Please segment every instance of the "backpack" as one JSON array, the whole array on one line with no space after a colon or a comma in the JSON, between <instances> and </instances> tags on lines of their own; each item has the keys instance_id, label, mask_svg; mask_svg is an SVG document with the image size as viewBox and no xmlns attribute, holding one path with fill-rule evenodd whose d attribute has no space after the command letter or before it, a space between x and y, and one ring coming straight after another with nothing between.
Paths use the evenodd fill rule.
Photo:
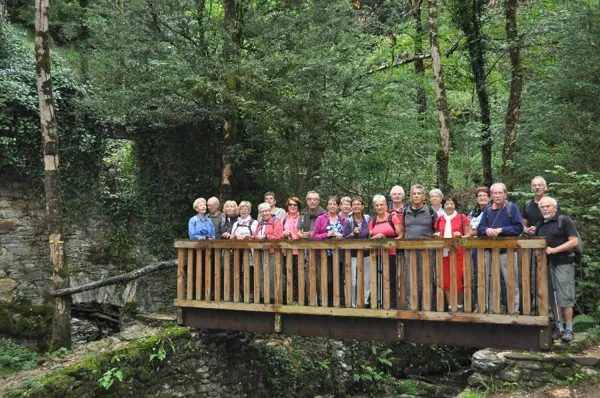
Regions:
<instances>
[{"instance_id":1,"label":"backpack","mask_svg":"<svg viewBox=\"0 0 600 398\"><path fill-rule=\"evenodd\" d=\"M431 225L433 230L435 230L435 226L436 214L430 206L425 205L429 210L430 215L431 219ZM405 231L405 224L406 216L409 206L404 206L402 213L402 217L403 231Z\"/></svg>"},{"instance_id":2,"label":"backpack","mask_svg":"<svg viewBox=\"0 0 600 398\"><path fill-rule=\"evenodd\" d=\"M247 225L240 225L238 221L238 223L235 229L236 230L232 230L231 234L234 235L238 228L243 227L248 228L248 231L251 236L252 234L251 226L257 221L251 218L250 219Z\"/></svg>"},{"instance_id":3,"label":"backpack","mask_svg":"<svg viewBox=\"0 0 600 398\"><path fill-rule=\"evenodd\" d=\"M395 226L393 223L393 219L394 215L390 213L388 215L388 222L394 232L395 236L398 236L396 231ZM376 217L369 219L369 221L371 226L374 228L376 224Z\"/></svg>"},{"instance_id":4,"label":"backpack","mask_svg":"<svg viewBox=\"0 0 600 398\"><path fill-rule=\"evenodd\" d=\"M353 214L351 213L346 219L346 223L348 223L350 227L350 231L353 231L355 227L355 222ZM367 214L363 214L363 216L368 224L369 224L372 218Z\"/></svg>"},{"instance_id":5,"label":"backpack","mask_svg":"<svg viewBox=\"0 0 600 398\"><path fill-rule=\"evenodd\" d=\"M583 242L574 220L572 218L571 220L575 227L577 234L578 241L578 245L574 248L572 249L574 254L575 262L576 264L580 264L582 259L583 246ZM558 218L558 225L559 229L563 229L563 223L564 215L560 214Z\"/></svg>"}]
</instances>

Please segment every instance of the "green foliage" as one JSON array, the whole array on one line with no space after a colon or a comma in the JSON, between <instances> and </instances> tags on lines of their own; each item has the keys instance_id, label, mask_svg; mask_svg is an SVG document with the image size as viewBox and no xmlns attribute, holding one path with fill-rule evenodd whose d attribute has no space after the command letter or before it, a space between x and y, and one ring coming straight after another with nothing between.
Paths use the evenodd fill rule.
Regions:
<instances>
[{"instance_id":1,"label":"green foliage","mask_svg":"<svg viewBox=\"0 0 600 398\"><path fill-rule=\"evenodd\" d=\"M155 358L162 362L167 356L167 351L165 348L165 343L168 343L168 345L171 349L173 354L177 353L176 352L176 348L173 342L170 338L161 339L157 342L156 346L152 348L152 352L149 357L151 363Z\"/></svg>"},{"instance_id":2,"label":"green foliage","mask_svg":"<svg viewBox=\"0 0 600 398\"><path fill-rule=\"evenodd\" d=\"M5 338L0 338L0 377L10 373L14 373L31 369L37 365L41 358L39 354L23 347Z\"/></svg>"},{"instance_id":3,"label":"green foliage","mask_svg":"<svg viewBox=\"0 0 600 398\"><path fill-rule=\"evenodd\" d=\"M98 383L104 390L109 390L116 380L123 383L124 375L123 370L117 367L109 368L98 381ZM117 356L115 356L111 359L111 363L119 363L121 359Z\"/></svg>"},{"instance_id":4,"label":"green foliage","mask_svg":"<svg viewBox=\"0 0 600 398\"><path fill-rule=\"evenodd\" d=\"M388 356L394 351L389 348L381 350L376 344L371 347L371 352L373 356L375 365L367 364L360 364L360 371L353 374L353 380L359 390L372 393L380 393L384 391L394 382L394 378L391 374L393 363Z\"/></svg>"},{"instance_id":5,"label":"green foliage","mask_svg":"<svg viewBox=\"0 0 600 398\"><path fill-rule=\"evenodd\" d=\"M595 318L588 315L582 314L577 314L573 319L573 329L575 333L581 332L585 332L593 328L598 326L598 320Z\"/></svg>"}]
</instances>

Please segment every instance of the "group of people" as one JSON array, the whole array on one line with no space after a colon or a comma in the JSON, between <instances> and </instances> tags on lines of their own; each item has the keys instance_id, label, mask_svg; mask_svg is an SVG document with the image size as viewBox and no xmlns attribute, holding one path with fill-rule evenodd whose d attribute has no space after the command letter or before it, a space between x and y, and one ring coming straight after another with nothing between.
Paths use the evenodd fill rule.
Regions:
<instances>
[{"instance_id":1,"label":"group of people","mask_svg":"<svg viewBox=\"0 0 600 398\"><path fill-rule=\"evenodd\" d=\"M438 189L429 190L428 205L424 186L417 184L410 188L409 204L404 203L404 189L397 185L390 190L390 204L384 195L375 195L372 199L373 215L366 214L364 201L361 196L347 197L328 196L325 209L320 206L320 195L313 190L306 194L306 207L298 197L288 197L283 208L277 207L277 198L273 192L267 192L258 208L259 220L251 218L251 202L243 201L238 204L230 199L224 203L222 213L218 198L196 199L192 205L198 214L189 220L189 239L393 239L477 237L485 238L514 237L524 234L546 237L548 244L546 250L549 260L548 284L555 321L553 336L569 343L573 338L572 319L575 294L574 251L578 244L578 234L573 221L567 216L561 214L556 200L545 195L548 188L545 179L537 175L530 185L535 196L521 208L507 199L506 186L502 183L475 189L477 206L467 214L458 213L459 202L454 195L445 195ZM411 288L422 289L423 282L431 284L431 291L435 291L435 255L429 256L430 264L423 264L423 252L418 251L418 286L411 286L407 277L404 282L405 302L410 309ZM371 266L375 266L381 271L381 255L377 256L379 264L371 264L369 254L364 254L364 304L374 298L381 307L381 297L372 298L370 290ZM391 308L397 308L395 289L396 283L396 250L389 249L390 302ZM458 311L463 312L463 280L464 254L462 249L457 249L457 271ZM351 249L351 297L347 297L353 307L357 307L357 256L359 249ZM509 263L506 250L500 250L500 261L502 297L503 309L506 305L506 285ZM449 253L445 250L443 254L443 285L447 302L450 302L450 268ZM322 255L327 256L328 305L332 305L333 293L333 256L331 251L323 251ZM293 292L294 304L298 299L298 267L307 265L298 264L298 249L283 254L293 258ZM274 295L274 252L270 251L268 263L263 264L262 255L256 262L261 268L261 281L265 265L270 267L270 293ZM518 314L520 302L519 278L514 277L514 307L510 312ZM475 303L484 306L489 313L492 308L492 287L487 276L485 290L487 294L486 303ZM491 275L491 253L486 250L484 255L486 275ZM429 267L430 281L423 281L423 266ZM518 260L515 251L514 276L519 275ZM404 275L408 275L409 259L407 251L405 261ZM317 269L317 287L320 283L321 272ZM473 264L477 269L477 255L473 253ZM417 296L422 302L422 291ZM421 301L416 307L424 308ZM531 267L532 274L537 267Z\"/></svg>"}]
</instances>

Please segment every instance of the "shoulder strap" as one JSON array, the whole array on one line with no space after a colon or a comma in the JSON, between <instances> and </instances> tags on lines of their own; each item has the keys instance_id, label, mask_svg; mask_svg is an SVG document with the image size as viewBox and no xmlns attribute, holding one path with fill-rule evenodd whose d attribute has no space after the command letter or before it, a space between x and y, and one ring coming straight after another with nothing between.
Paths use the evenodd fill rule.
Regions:
<instances>
[{"instance_id":1,"label":"shoulder strap","mask_svg":"<svg viewBox=\"0 0 600 398\"><path fill-rule=\"evenodd\" d=\"M465 230L465 221L466 215L462 214L459 213L461 223L462 231L463 236L464 236ZM468 223L468 218L467 221Z\"/></svg>"},{"instance_id":2,"label":"shoulder strap","mask_svg":"<svg viewBox=\"0 0 600 398\"><path fill-rule=\"evenodd\" d=\"M428 207L431 219L432 229L433 227L436 219L436 215L437 215L434 211L430 206L426 206Z\"/></svg>"},{"instance_id":3,"label":"shoulder strap","mask_svg":"<svg viewBox=\"0 0 600 398\"><path fill-rule=\"evenodd\" d=\"M392 220L395 214L389 213L388 218L388 222L394 232L395 236L397 236L396 230Z\"/></svg>"}]
</instances>

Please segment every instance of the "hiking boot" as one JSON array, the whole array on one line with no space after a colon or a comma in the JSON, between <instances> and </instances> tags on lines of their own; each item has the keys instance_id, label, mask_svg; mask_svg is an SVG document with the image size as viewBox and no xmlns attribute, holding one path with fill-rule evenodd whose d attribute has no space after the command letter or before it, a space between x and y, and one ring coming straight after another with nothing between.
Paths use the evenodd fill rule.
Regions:
<instances>
[{"instance_id":1,"label":"hiking boot","mask_svg":"<svg viewBox=\"0 0 600 398\"><path fill-rule=\"evenodd\" d=\"M552 340L556 340L561 338L563 336L563 332L560 331L557 327L553 327L552 332Z\"/></svg>"},{"instance_id":2,"label":"hiking boot","mask_svg":"<svg viewBox=\"0 0 600 398\"><path fill-rule=\"evenodd\" d=\"M574 334L573 331L569 330L565 330L562 334L561 338L562 342L566 343L570 343L574 338Z\"/></svg>"}]
</instances>

